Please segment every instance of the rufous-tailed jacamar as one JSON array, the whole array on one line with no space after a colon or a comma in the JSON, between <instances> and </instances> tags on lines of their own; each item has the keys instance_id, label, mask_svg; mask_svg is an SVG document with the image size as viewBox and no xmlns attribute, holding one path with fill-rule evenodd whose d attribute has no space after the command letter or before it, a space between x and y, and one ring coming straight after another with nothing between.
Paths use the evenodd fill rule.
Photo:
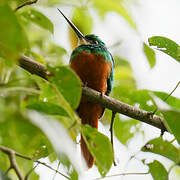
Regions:
<instances>
[{"instance_id":1,"label":"rufous-tailed jacamar","mask_svg":"<svg viewBox=\"0 0 180 180\"><path fill-rule=\"evenodd\" d=\"M70 66L80 78L84 85L102 93L108 95L111 91L113 85L114 73L114 63L113 58L111 54L107 49L105 45L97 36L92 34L84 36L72 22L58 9L63 16L78 36L79 42L78 47L74 49L71 55L70 62ZM98 128L98 119L100 119L104 112L104 108L100 105L96 103L89 102L86 98L82 97L77 112L82 121L82 124L87 124L95 128ZM81 137L81 147L82 153L86 161L88 167L91 168L94 162L94 159L92 155L89 151L87 146L82 136Z\"/></svg>"}]
</instances>

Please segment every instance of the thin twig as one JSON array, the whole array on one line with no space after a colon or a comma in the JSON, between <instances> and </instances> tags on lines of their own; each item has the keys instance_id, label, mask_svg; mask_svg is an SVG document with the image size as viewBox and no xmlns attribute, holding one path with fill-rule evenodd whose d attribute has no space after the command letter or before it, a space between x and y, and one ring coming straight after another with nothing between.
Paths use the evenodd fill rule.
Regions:
<instances>
[{"instance_id":1,"label":"thin twig","mask_svg":"<svg viewBox=\"0 0 180 180\"><path fill-rule=\"evenodd\" d=\"M111 120L110 129L109 129L111 136L111 142L113 153L113 161L115 167L117 165L115 161L114 149L113 136L113 129L114 121L116 113L117 112L113 112L112 110L112 115Z\"/></svg>"},{"instance_id":2,"label":"thin twig","mask_svg":"<svg viewBox=\"0 0 180 180\"><path fill-rule=\"evenodd\" d=\"M169 98L178 87L180 84L180 80L172 91L164 100L165 101Z\"/></svg>"},{"instance_id":3,"label":"thin twig","mask_svg":"<svg viewBox=\"0 0 180 180\"><path fill-rule=\"evenodd\" d=\"M70 179L72 178L70 178L57 170L53 168L45 163L38 160L37 160L33 162L36 162L47 167L52 170L61 175L67 179L71 180Z\"/></svg>"},{"instance_id":4,"label":"thin twig","mask_svg":"<svg viewBox=\"0 0 180 180\"><path fill-rule=\"evenodd\" d=\"M169 143L173 144L172 143L177 139L175 138L173 138Z\"/></svg>"},{"instance_id":5,"label":"thin twig","mask_svg":"<svg viewBox=\"0 0 180 180\"><path fill-rule=\"evenodd\" d=\"M57 170L58 171L60 165L60 161L59 160L57 167L56 171ZM55 173L52 180L56 180L55 179L57 172L55 172Z\"/></svg>"},{"instance_id":6,"label":"thin twig","mask_svg":"<svg viewBox=\"0 0 180 180\"><path fill-rule=\"evenodd\" d=\"M71 126L67 129L70 130L74 127L75 127L75 126L77 123L77 121L75 121L71 124L73 125L69 125Z\"/></svg>"},{"instance_id":7,"label":"thin twig","mask_svg":"<svg viewBox=\"0 0 180 180\"><path fill-rule=\"evenodd\" d=\"M9 174L7 173L13 168L11 166L6 170L5 175Z\"/></svg>"},{"instance_id":8,"label":"thin twig","mask_svg":"<svg viewBox=\"0 0 180 180\"><path fill-rule=\"evenodd\" d=\"M86 87L82 87L82 95L88 99L88 101L89 101L101 104L102 106L111 110L115 112L123 114L127 116L138 120L156 127L162 130L167 131L167 130L163 123L164 122L163 118L156 115L153 115L149 116L150 112L142 110L133 106L126 104L108 96L104 95L102 97L101 93L98 92L90 88ZM52 73L46 70L45 66L35 61L28 57L23 55L23 56L20 57L19 61L19 65L24 69L33 74L35 74L47 80L48 76L52 76Z\"/></svg>"},{"instance_id":9,"label":"thin twig","mask_svg":"<svg viewBox=\"0 0 180 180\"><path fill-rule=\"evenodd\" d=\"M150 173L148 172L141 173L135 172L131 172L133 173L123 173L111 175L107 176L94 179L95 180L99 180L105 178L109 178L119 176L133 175L145 175Z\"/></svg>"},{"instance_id":10,"label":"thin twig","mask_svg":"<svg viewBox=\"0 0 180 180\"><path fill-rule=\"evenodd\" d=\"M125 164L123 168L123 171L126 171L127 168L131 160L132 161L134 159L135 159L142 162L139 158L136 157L139 152L140 151L137 152L129 157L129 158ZM123 177L122 179L124 179Z\"/></svg>"},{"instance_id":11,"label":"thin twig","mask_svg":"<svg viewBox=\"0 0 180 180\"><path fill-rule=\"evenodd\" d=\"M15 12L19 10L21 8L28 5L34 4L39 0L31 0L27 1L20 5L14 10Z\"/></svg>"},{"instance_id":12,"label":"thin twig","mask_svg":"<svg viewBox=\"0 0 180 180\"><path fill-rule=\"evenodd\" d=\"M175 87L163 100L165 102L173 93L178 87L180 83L180 80ZM153 112L152 111L152 115L153 115L157 112L158 108L157 106ZM161 129L161 133L160 136L163 136L165 131L167 130Z\"/></svg>"},{"instance_id":13,"label":"thin twig","mask_svg":"<svg viewBox=\"0 0 180 180\"><path fill-rule=\"evenodd\" d=\"M29 160L30 160L37 163L45 166L52 170L61 175L67 179L71 180L70 179L70 178L62 173L53 168L45 163L38 160L34 160L34 159L28 156L24 155L21 154L11 149L4 146L0 145L0 150L8 155L10 155L13 151L13 155L14 157L17 156L24 159ZM13 169L15 168L11 166ZM20 180L22 180L21 178Z\"/></svg>"},{"instance_id":14,"label":"thin twig","mask_svg":"<svg viewBox=\"0 0 180 180\"><path fill-rule=\"evenodd\" d=\"M163 101L165 102L173 93L178 87L180 84L180 80L176 85L174 89L167 95L168 96L164 98ZM151 113L154 114L157 112L158 108L156 106L156 109Z\"/></svg>"},{"instance_id":15,"label":"thin twig","mask_svg":"<svg viewBox=\"0 0 180 180\"><path fill-rule=\"evenodd\" d=\"M38 162L34 167L29 170L24 179L27 180L28 180L28 179L30 175L35 169L39 164Z\"/></svg>"}]
</instances>

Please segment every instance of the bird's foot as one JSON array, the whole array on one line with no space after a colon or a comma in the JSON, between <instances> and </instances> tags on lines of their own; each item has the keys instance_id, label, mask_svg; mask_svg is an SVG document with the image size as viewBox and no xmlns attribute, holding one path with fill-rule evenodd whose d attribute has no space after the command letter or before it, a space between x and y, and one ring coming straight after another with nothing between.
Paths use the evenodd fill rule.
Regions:
<instances>
[{"instance_id":1,"label":"bird's foot","mask_svg":"<svg viewBox=\"0 0 180 180\"><path fill-rule=\"evenodd\" d=\"M152 118L154 114L154 112L147 112L147 115L151 117Z\"/></svg>"},{"instance_id":2,"label":"bird's foot","mask_svg":"<svg viewBox=\"0 0 180 180\"><path fill-rule=\"evenodd\" d=\"M104 92L100 92L100 96L102 97L106 94Z\"/></svg>"},{"instance_id":3,"label":"bird's foot","mask_svg":"<svg viewBox=\"0 0 180 180\"><path fill-rule=\"evenodd\" d=\"M87 87L88 83L86 82L82 84L82 87Z\"/></svg>"}]
</instances>

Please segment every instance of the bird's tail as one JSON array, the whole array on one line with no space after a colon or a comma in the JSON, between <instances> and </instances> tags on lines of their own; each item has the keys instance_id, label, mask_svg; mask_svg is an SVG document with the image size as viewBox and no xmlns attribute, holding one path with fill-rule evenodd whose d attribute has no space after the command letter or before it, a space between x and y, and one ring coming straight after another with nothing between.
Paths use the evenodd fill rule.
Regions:
<instances>
[{"instance_id":1,"label":"bird's tail","mask_svg":"<svg viewBox=\"0 0 180 180\"><path fill-rule=\"evenodd\" d=\"M94 162L94 158L88 149L87 145L84 140L81 134L81 151L83 155L83 156L85 159L86 163L89 169L90 168L93 166Z\"/></svg>"},{"instance_id":2,"label":"bird's tail","mask_svg":"<svg viewBox=\"0 0 180 180\"><path fill-rule=\"evenodd\" d=\"M77 111L82 121L82 124L87 124L95 128L98 128L98 120L101 116L103 114L104 108L103 108L98 104L93 103L86 101L83 97L81 101L81 102ZM81 134L81 150L84 158L86 162L88 167L91 168L93 166L94 162L94 158L91 153L88 149L87 145Z\"/></svg>"}]
</instances>

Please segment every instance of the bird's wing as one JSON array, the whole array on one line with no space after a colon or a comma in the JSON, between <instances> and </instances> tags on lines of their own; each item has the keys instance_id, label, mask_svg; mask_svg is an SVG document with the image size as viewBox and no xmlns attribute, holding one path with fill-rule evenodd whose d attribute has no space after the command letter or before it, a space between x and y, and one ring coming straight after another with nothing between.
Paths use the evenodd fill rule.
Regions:
<instances>
[{"instance_id":1,"label":"bird's wing","mask_svg":"<svg viewBox=\"0 0 180 180\"><path fill-rule=\"evenodd\" d=\"M111 60L112 65L110 74L107 80L107 90L105 94L106 94L108 97L113 87L114 73L114 60L111 54L110 53L111 57L112 62ZM105 108L104 108L100 117L98 118L101 118L104 114Z\"/></svg>"},{"instance_id":2,"label":"bird's wing","mask_svg":"<svg viewBox=\"0 0 180 180\"><path fill-rule=\"evenodd\" d=\"M114 60L111 54L110 53L111 57L111 61L112 65L110 74L107 80L107 88L106 95L109 95L113 87L114 75Z\"/></svg>"}]
</instances>

